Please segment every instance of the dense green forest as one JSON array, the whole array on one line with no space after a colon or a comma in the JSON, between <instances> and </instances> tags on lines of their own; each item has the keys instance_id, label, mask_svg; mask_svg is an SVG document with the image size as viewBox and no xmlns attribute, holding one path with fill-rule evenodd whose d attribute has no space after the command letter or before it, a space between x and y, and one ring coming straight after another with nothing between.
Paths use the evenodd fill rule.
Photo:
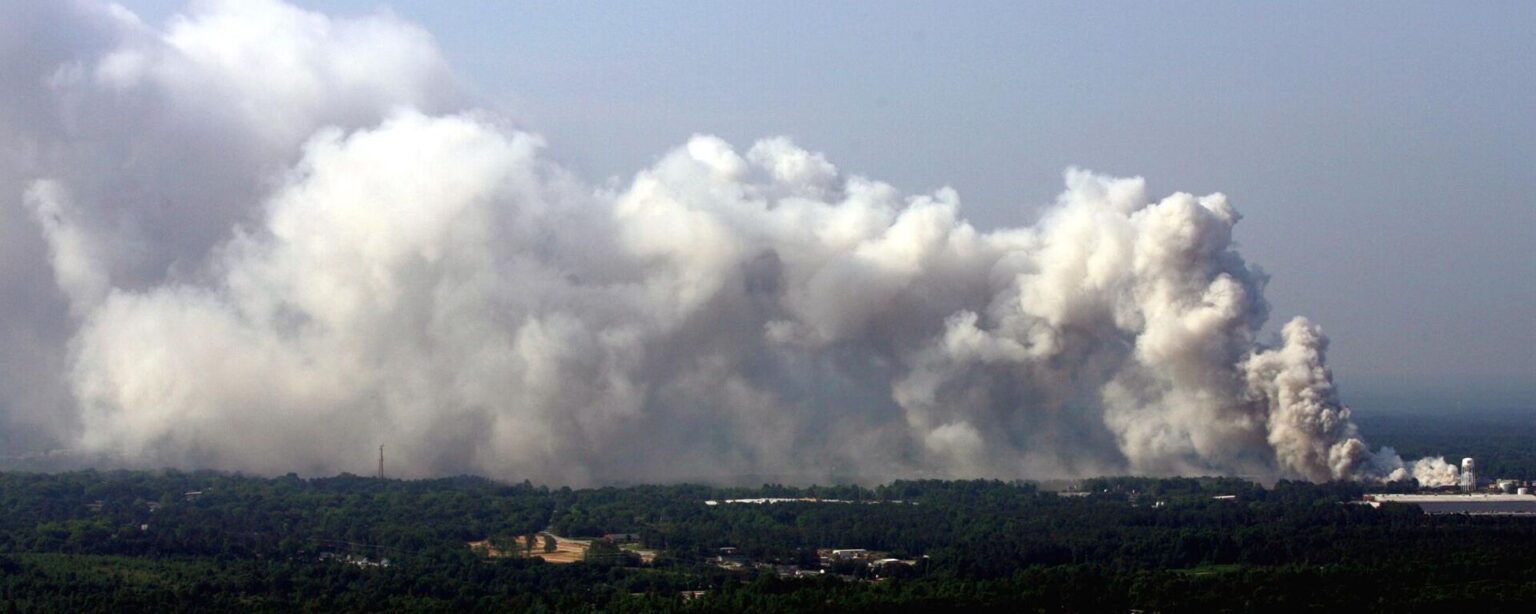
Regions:
<instances>
[{"instance_id":1,"label":"dense green forest","mask_svg":"<svg viewBox=\"0 0 1536 614\"><path fill-rule=\"evenodd\" d=\"M1232 478L1107 478L1081 481L1070 495L1047 492L1031 482L903 480L874 487L765 485L749 488L679 485L569 489L468 477L403 481L354 476L271 478L168 471L0 472L0 598L7 612L292 610L765 611L901 610L1030 611L1209 611L1355 608L1374 611L1525 610L1536 601L1536 518L1424 514L1417 507L1389 504L1376 508L1353 504L1365 490L1361 484L1282 482L1267 487ZM1536 421L1523 412L1458 415L1360 415L1361 428L1373 442L1391 444L1405 455L1477 456L1485 477L1536 478ZM537 558L556 537L592 541L579 562L557 565ZM868 558L828 561L829 548L870 550ZM819 500L754 505L724 501L760 497ZM522 554L494 558L470 546L477 541ZM1371 490L1414 490L1414 483L1371 486ZM624 534L623 546L600 541L606 534Z\"/></svg>"},{"instance_id":2,"label":"dense green forest","mask_svg":"<svg viewBox=\"0 0 1536 614\"><path fill-rule=\"evenodd\" d=\"M722 488L684 485L572 490L467 478L409 481L350 476L257 478L215 473L86 471L56 474L0 473L0 594L8 611L255 610L436 610L785 611L871 609L1191 611L1354 607L1371 610L1520 609L1536 599L1536 518L1424 514L1415 507L1388 504L1376 509L1351 503L1362 493L1361 485L1282 482L1266 489L1244 480L1111 478L1084 481L1074 497L1042 491L1032 484L991 481L900 481L880 486ZM558 565L527 557L488 558L467 543L487 539L507 544L544 529L567 538L632 532L655 559L642 564L637 556L588 556L586 562ZM827 548L861 548L907 562L878 570L864 559L820 566ZM751 497L836 499L844 502L724 503L725 499ZM735 548L732 565L719 565L724 547ZM786 568L812 572L797 579Z\"/></svg>"}]
</instances>

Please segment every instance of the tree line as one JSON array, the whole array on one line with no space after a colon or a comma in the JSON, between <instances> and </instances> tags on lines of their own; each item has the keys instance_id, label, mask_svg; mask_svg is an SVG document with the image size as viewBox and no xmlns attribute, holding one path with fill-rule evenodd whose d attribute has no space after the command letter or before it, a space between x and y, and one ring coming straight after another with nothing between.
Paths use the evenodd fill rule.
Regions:
<instances>
[{"instance_id":1,"label":"tree line","mask_svg":"<svg viewBox=\"0 0 1536 614\"><path fill-rule=\"evenodd\" d=\"M0 473L0 595L14 611L305 609L716 611L811 611L837 609L1097 610L1106 609L1190 610L1313 607L1413 610L1536 603L1536 519L1424 514L1416 506L1358 506L1361 484L1281 482L1268 487L1233 478L1106 478L1082 481L1072 496L1043 491L1032 483L989 480L912 480L876 486L726 488L685 484L583 489L554 488L465 477L429 480L389 480L354 476L265 478L207 472L84 471L54 474ZM642 547L660 551L652 564L601 540L586 562L556 566L531 557L489 559L469 549L469 541L498 540L537 556L544 543L522 541L548 528L568 538L637 533ZM771 565L819 569L818 548L860 548L915 562L908 574L873 582L838 567L814 578L782 578ZM722 547L731 547L753 565L731 572L712 563ZM760 497L843 501L705 505L704 501ZM324 553L341 553L390 566L361 566ZM1384 486L1410 491L1412 482Z\"/></svg>"}]
</instances>

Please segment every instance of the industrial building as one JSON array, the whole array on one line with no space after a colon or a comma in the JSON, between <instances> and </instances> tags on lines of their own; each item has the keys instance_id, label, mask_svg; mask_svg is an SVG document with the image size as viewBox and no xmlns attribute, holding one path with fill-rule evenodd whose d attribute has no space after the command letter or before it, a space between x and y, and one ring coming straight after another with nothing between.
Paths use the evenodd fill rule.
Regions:
<instances>
[{"instance_id":1,"label":"industrial building","mask_svg":"<svg viewBox=\"0 0 1536 614\"><path fill-rule=\"evenodd\" d=\"M1436 514L1536 515L1536 495L1470 493L1472 494L1373 494L1365 496L1364 502L1377 508L1383 503L1400 503L1417 505L1427 513Z\"/></svg>"},{"instance_id":2,"label":"industrial building","mask_svg":"<svg viewBox=\"0 0 1536 614\"><path fill-rule=\"evenodd\" d=\"M1426 513L1435 514L1514 515L1536 515L1536 496L1519 480L1502 479L1489 481L1489 490L1479 491L1480 483L1477 476L1475 459L1468 457L1460 462L1458 486L1462 493L1366 494L1361 502L1378 508L1382 503L1397 503L1417 505Z\"/></svg>"}]
</instances>

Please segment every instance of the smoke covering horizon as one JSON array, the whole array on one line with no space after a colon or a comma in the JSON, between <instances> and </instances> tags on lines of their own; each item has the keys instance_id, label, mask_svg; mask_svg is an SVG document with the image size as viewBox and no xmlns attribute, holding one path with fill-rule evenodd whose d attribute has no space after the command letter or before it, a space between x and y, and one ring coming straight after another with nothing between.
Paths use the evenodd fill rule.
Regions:
<instances>
[{"instance_id":1,"label":"smoke covering horizon","mask_svg":"<svg viewBox=\"0 0 1536 614\"><path fill-rule=\"evenodd\" d=\"M20 2L0 9L0 324L0 445L29 453L47 449L106 465L211 468L271 474L369 471L375 447L386 444L392 476L463 473L574 484L777 475L807 482L836 477L1051 477L1227 474L1320 481L1416 478L1427 484L1455 484L1456 467L1436 458L1404 463L1390 448L1369 449L1334 390L1321 329L1302 317L1285 323L1278 343L1262 344L1265 275L1238 254L1232 233L1241 216L1222 194L1150 196L1143 180L1067 169L1064 190L1035 224L982 232L965 221L953 189L917 195L847 171L784 138L764 138L741 151L714 136L696 135L620 185L589 185L542 154L543 140L464 96L428 32L387 14L340 20L268 0L203 2L157 29L118 7L87 2Z\"/></svg>"}]
</instances>

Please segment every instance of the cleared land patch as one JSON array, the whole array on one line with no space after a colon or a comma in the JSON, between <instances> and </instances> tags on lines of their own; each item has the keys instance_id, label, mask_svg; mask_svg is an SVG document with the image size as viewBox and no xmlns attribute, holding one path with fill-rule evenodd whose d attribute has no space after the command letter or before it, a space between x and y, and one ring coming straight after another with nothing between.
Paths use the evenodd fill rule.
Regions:
<instances>
[{"instance_id":1,"label":"cleared land patch","mask_svg":"<svg viewBox=\"0 0 1536 614\"><path fill-rule=\"evenodd\" d=\"M584 560L593 540L580 540L561 537L547 532L541 532L534 536L534 547L530 555L525 549L526 536L518 536L516 540L506 543L503 548L498 548L489 538L465 543L470 549L488 558L512 558L537 557L554 564L568 564ZM658 551L641 548L638 544L624 544L620 549L638 554L642 563L649 563L655 559ZM544 552L545 536L555 540L556 548L553 552Z\"/></svg>"},{"instance_id":2,"label":"cleared land patch","mask_svg":"<svg viewBox=\"0 0 1536 614\"><path fill-rule=\"evenodd\" d=\"M590 546L590 541L567 539L545 532L540 534L539 540L533 555L542 558L547 562L561 564L571 563L583 560L586 552ZM557 548L555 552L550 553L544 552L542 547L543 539L546 535L555 539Z\"/></svg>"}]
</instances>

